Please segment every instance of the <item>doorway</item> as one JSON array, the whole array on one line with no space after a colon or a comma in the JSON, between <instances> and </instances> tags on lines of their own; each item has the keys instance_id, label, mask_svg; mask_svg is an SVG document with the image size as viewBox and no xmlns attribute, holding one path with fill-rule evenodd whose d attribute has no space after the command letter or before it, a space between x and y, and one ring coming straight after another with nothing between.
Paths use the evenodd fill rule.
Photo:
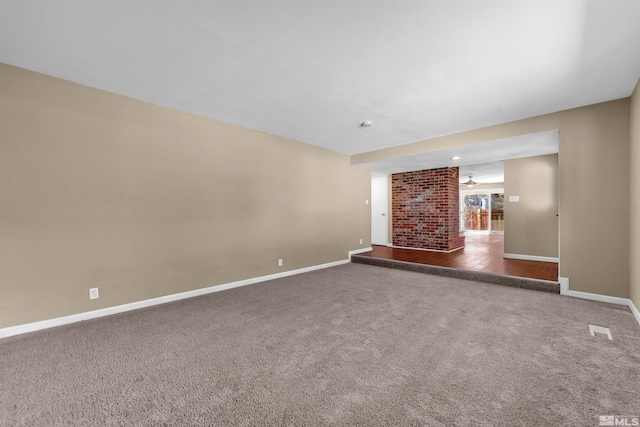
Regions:
<instances>
[{"instance_id":1,"label":"doorway","mask_svg":"<svg viewBox=\"0 0 640 427\"><path fill-rule=\"evenodd\" d=\"M488 190L474 190L461 191L460 196L460 230L462 231L504 232L504 190L503 188Z\"/></svg>"},{"instance_id":2,"label":"doorway","mask_svg":"<svg viewBox=\"0 0 640 427\"><path fill-rule=\"evenodd\" d=\"M372 178L371 191L371 195L372 199L371 208L372 219L371 224L371 240L372 244L381 245L387 245L388 241L388 180L387 176L381 176Z\"/></svg>"}]
</instances>

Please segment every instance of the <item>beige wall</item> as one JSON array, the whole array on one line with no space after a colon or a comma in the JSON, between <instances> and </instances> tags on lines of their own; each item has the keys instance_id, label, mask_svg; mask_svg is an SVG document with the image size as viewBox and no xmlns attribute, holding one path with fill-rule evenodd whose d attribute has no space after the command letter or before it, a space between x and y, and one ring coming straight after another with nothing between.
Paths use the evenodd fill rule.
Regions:
<instances>
[{"instance_id":1,"label":"beige wall","mask_svg":"<svg viewBox=\"0 0 640 427\"><path fill-rule=\"evenodd\" d=\"M631 98L631 106L630 110L631 124L631 225L630 250L631 276L630 297L636 307L640 310L640 81L639 81Z\"/></svg>"},{"instance_id":2,"label":"beige wall","mask_svg":"<svg viewBox=\"0 0 640 427\"><path fill-rule=\"evenodd\" d=\"M508 160L504 160L504 186L505 192L504 215L504 253L510 254L557 258L558 254L558 154ZM519 202L509 202L509 196L519 196Z\"/></svg>"},{"instance_id":3,"label":"beige wall","mask_svg":"<svg viewBox=\"0 0 640 427\"><path fill-rule=\"evenodd\" d=\"M570 289L579 291L629 298L630 187L629 182L630 171L629 150L630 132L630 98L618 100L492 126L484 128L352 156L351 163L356 164L410 155L554 129L560 129L559 145L560 275L570 279Z\"/></svg>"},{"instance_id":4,"label":"beige wall","mask_svg":"<svg viewBox=\"0 0 640 427\"><path fill-rule=\"evenodd\" d=\"M0 328L167 295L269 274L346 259L349 250L370 246L370 206L364 203L370 196L370 171L350 166L348 156L286 139L149 104L39 74L0 64L0 215ZM88 300L88 289L99 286L100 299ZM277 258L283 258L285 267L277 267Z\"/></svg>"}]
</instances>

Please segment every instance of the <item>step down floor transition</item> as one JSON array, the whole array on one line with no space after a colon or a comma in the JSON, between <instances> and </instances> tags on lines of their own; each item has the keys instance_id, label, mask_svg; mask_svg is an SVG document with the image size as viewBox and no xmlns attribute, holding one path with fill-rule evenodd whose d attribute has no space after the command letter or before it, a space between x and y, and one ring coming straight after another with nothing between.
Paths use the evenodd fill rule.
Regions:
<instances>
[{"instance_id":1,"label":"step down floor transition","mask_svg":"<svg viewBox=\"0 0 640 427\"><path fill-rule=\"evenodd\" d=\"M380 258L375 258L370 256L352 255L351 262L416 272L482 282L525 289L541 291L560 294L560 286L557 282L528 278L495 274L478 271L465 270L446 267L437 266Z\"/></svg>"}]
</instances>

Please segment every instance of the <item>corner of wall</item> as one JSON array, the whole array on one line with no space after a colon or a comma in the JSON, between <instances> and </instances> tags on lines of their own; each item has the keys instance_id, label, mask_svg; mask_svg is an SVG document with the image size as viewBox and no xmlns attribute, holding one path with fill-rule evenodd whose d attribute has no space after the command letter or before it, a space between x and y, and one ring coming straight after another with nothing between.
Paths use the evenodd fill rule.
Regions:
<instances>
[{"instance_id":1,"label":"corner of wall","mask_svg":"<svg viewBox=\"0 0 640 427\"><path fill-rule=\"evenodd\" d=\"M630 246L629 250L630 262L630 287L629 292L630 298L635 307L640 307L640 80L639 80L631 96L630 107L630 184Z\"/></svg>"}]
</instances>

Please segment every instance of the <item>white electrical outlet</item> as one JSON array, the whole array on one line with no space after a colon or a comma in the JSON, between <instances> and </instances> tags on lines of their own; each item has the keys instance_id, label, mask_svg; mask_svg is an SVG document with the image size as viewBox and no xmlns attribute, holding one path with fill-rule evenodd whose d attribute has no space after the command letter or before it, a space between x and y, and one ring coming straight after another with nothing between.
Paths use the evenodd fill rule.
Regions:
<instances>
[{"instance_id":1,"label":"white electrical outlet","mask_svg":"<svg viewBox=\"0 0 640 427\"><path fill-rule=\"evenodd\" d=\"M280 259L278 261L278 266L283 266L283 261L284 260Z\"/></svg>"},{"instance_id":2,"label":"white electrical outlet","mask_svg":"<svg viewBox=\"0 0 640 427\"><path fill-rule=\"evenodd\" d=\"M360 244L364 243L363 242L363 239L360 239Z\"/></svg>"},{"instance_id":3,"label":"white electrical outlet","mask_svg":"<svg viewBox=\"0 0 640 427\"><path fill-rule=\"evenodd\" d=\"M368 205L369 204L368 201L369 203L368 199L366 199L365 204Z\"/></svg>"},{"instance_id":4,"label":"white electrical outlet","mask_svg":"<svg viewBox=\"0 0 640 427\"><path fill-rule=\"evenodd\" d=\"M99 288L90 288L89 291L89 298L91 299L95 299L99 298Z\"/></svg>"}]
</instances>

